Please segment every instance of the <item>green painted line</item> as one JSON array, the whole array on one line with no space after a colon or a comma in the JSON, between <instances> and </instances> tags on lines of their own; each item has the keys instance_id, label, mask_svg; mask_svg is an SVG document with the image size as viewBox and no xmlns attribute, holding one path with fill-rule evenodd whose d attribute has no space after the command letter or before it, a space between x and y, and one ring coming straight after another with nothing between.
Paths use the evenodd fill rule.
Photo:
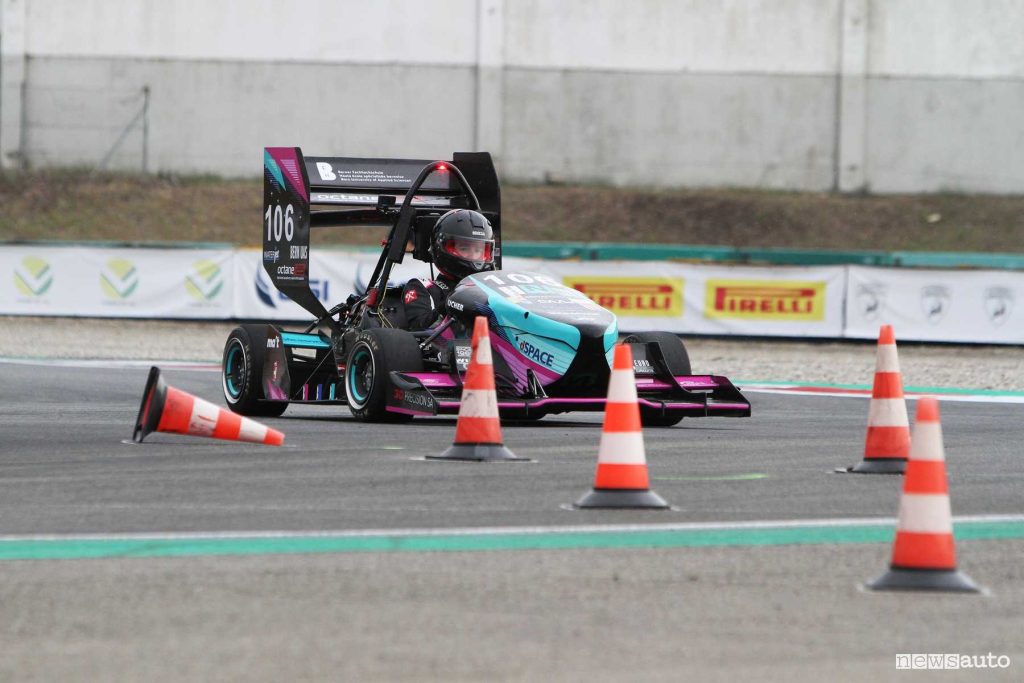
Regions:
<instances>
[{"instance_id":1,"label":"green painted line","mask_svg":"<svg viewBox=\"0 0 1024 683\"><path fill-rule=\"evenodd\" d=\"M766 479L769 475L765 473L747 473L745 474L719 475L697 476L658 476L652 477L653 480L674 481L746 481Z\"/></svg>"},{"instance_id":2,"label":"green painted line","mask_svg":"<svg viewBox=\"0 0 1024 683\"><path fill-rule=\"evenodd\" d=\"M829 389L864 391L871 391L873 386L866 384L846 384L814 382L738 379L732 382L741 389L744 384L768 387L809 387ZM929 387L909 386L904 388L904 393L970 395L1000 397L1024 397L1024 391L994 390L947 387Z\"/></svg>"},{"instance_id":3,"label":"green painted line","mask_svg":"<svg viewBox=\"0 0 1024 683\"><path fill-rule=\"evenodd\" d=\"M538 550L705 547L716 546L757 546L882 543L894 540L893 524L825 524L751 527L628 528L609 531L516 531L485 533L404 533L400 534L219 537L149 537L0 539L0 560L49 560L297 554L411 552L460 552ZM1024 539L1024 521L959 522L955 527L955 537L960 540Z\"/></svg>"}]
</instances>

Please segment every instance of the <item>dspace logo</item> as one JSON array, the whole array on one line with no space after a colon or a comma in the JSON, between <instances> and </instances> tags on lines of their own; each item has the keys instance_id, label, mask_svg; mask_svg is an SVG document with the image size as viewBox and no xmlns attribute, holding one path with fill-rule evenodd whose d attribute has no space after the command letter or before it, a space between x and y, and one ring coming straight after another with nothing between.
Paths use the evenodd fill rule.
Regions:
<instances>
[{"instance_id":1,"label":"dspace logo","mask_svg":"<svg viewBox=\"0 0 1024 683\"><path fill-rule=\"evenodd\" d=\"M50 265L43 259L33 256L26 256L21 262L21 266L14 269L14 285L20 293L27 297L35 298L43 296L51 287L54 279Z\"/></svg>"},{"instance_id":2,"label":"dspace logo","mask_svg":"<svg viewBox=\"0 0 1024 683\"><path fill-rule=\"evenodd\" d=\"M209 260L202 260L194 263L190 272L186 275L184 284L186 290L192 298L202 302L208 302L214 300L223 288L224 280L221 269L217 263Z\"/></svg>"},{"instance_id":3,"label":"dspace logo","mask_svg":"<svg viewBox=\"0 0 1024 683\"><path fill-rule=\"evenodd\" d=\"M115 258L108 261L100 274L100 287L107 298L114 301L124 301L133 295L139 284L138 272L134 264L126 259Z\"/></svg>"}]
</instances>

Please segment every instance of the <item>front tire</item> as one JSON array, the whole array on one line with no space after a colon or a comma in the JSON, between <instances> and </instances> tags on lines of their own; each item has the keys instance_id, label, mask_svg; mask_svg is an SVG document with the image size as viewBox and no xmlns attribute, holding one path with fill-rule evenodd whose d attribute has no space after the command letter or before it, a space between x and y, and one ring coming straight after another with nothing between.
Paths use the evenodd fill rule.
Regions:
<instances>
[{"instance_id":1,"label":"front tire","mask_svg":"<svg viewBox=\"0 0 1024 683\"><path fill-rule=\"evenodd\" d=\"M419 372L423 369L422 353L414 336L408 331L390 328L372 328L361 332L354 341L348 354L344 373L346 397L350 410L356 419L369 422L398 422L412 420L411 415L386 411L387 393L390 387L389 371Z\"/></svg>"},{"instance_id":2,"label":"front tire","mask_svg":"<svg viewBox=\"0 0 1024 683\"><path fill-rule=\"evenodd\" d=\"M241 415L257 417L277 417L284 413L288 406L288 401L264 401L262 382L268 325L246 324L236 328L230 333L226 342L222 359L222 388L225 400L230 410Z\"/></svg>"},{"instance_id":3,"label":"front tire","mask_svg":"<svg viewBox=\"0 0 1024 683\"><path fill-rule=\"evenodd\" d=\"M675 376L690 375L692 371L688 353L683 342L677 335L667 332L646 332L627 336L622 342L627 343L643 343L658 342L669 371ZM672 427L683 419L682 415L663 414L656 410L641 405L640 409L642 425L654 427Z\"/></svg>"}]
</instances>

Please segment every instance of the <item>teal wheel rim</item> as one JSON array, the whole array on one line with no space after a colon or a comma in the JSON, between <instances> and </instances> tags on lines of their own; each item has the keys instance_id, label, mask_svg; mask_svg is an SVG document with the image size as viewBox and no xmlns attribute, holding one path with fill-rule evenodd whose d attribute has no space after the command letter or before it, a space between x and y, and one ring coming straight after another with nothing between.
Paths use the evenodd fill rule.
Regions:
<instances>
[{"instance_id":1,"label":"teal wheel rim","mask_svg":"<svg viewBox=\"0 0 1024 683\"><path fill-rule=\"evenodd\" d=\"M225 360L224 371L225 388L232 399L237 399L241 392L242 380L245 364L244 353L236 340L229 349Z\"/></svg>"},{"instance_id":2,"label":"teal wheel rim","mask_svg":"<svg viewBox=\"0 0 1024 683\"><path fill-rule=\"evenodd\" d=\"M350 364L347 369L349 396L354 403L361 404L368 399L373 380L373 362L370 352L363 346L354 351Z\"/></svg>"}]
</instances>

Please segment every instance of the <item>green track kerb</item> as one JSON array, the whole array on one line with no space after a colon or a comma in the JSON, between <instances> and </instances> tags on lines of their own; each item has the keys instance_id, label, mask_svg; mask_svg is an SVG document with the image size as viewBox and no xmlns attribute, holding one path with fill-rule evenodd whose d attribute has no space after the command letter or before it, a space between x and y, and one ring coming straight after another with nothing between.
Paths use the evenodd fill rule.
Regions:
<instances>
[{"instance_id":1,"label":"green track kerb","mask_svg":"<svg viewBox=\"0 0 1024 683\"><path fill-rule=\"evenodd\" d=\"M0 540L0 560L50 560L299 554L421 552L455 552L643 548L683 548L688 547L805 545L892 542L894 524L837 524L661 529L646 530L642 527L610 531L492 531L447 533L342 534L217 536L131 537L7 538ZM957 540L1024 539L1024 521L957 522L954 533Z\"/></svg>"}]
</instances>

